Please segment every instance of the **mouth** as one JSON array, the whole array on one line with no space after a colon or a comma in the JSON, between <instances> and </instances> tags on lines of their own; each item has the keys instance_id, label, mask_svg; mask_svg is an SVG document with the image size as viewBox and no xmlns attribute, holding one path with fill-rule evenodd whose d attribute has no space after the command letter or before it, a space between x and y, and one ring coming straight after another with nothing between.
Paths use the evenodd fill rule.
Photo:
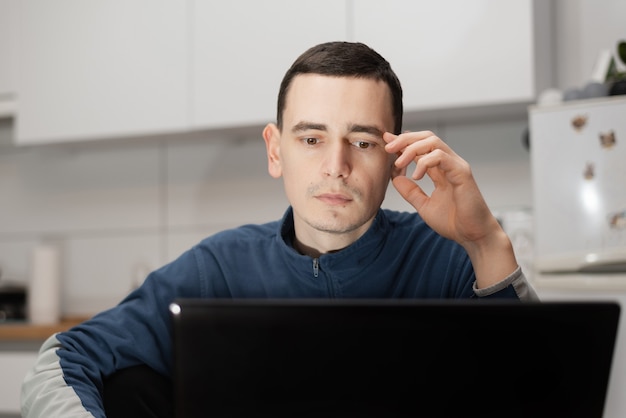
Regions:
<instances>
[{"instance_id":1,"label":"mouth","mask_svg":"<svg viewBox=\"0 0 626 418\"><path fill-rule=\"evenodd\" d=\"M344 194L338 193L325 193L314 196L315 198L324 203L329 205L336 206L341 206L345 205L349 203L353 200L351 197Z\"/></svg>"}]
</instances>

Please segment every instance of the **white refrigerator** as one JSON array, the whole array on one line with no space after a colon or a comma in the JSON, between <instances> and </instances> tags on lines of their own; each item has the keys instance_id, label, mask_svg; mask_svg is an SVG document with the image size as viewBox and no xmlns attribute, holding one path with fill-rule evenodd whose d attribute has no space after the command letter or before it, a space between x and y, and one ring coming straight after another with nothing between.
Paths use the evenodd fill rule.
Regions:
<instances>
[{"instance_id":1,"label":"white refrigerator","mask_svg":"<svg viewBox=\"0 0 626 418\"><path fill-rule=\"evenodd\" d=\"M620 303L622 310L603 418L626 418L626 399L623 395L626 384L626 120L626 95L605 98L563 103L555 106L536 106L529 108L529 126L531 146L531 168L533 195L533 248L534 284L541 300L613 300Z\"/></svg>"},{"instance_id":2,"label":"white refrigerator","mask_svg":"<svg viewBox=\"0 0 626 418\"><path fill-rule=\"evenodd\" d=\"M536 106L529 108L529 120L532 185L533 190L534 264L537 272L626 272L626 96L614 96L605 98L571 102L553 106Z\"/></svg>"}]
</instances>

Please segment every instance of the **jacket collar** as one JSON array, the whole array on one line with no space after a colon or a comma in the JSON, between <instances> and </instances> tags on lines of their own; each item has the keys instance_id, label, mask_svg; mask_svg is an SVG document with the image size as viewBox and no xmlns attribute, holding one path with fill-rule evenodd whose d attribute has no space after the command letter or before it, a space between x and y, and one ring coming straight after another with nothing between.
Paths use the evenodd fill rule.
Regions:
<instances>
[{"instance_id":1,"label":"jacket collar","mask_svg":"<svg viewBox=\"0 0 626 418\"><path fill-rule=\"evenodd\" d=\"M339 269L352 268L356 266L367 264L377 256L381 250L389 231L389 221L383 209L379 209L371 226L360 238L349 246L339 251L327 254L324 254L319 257L320 263L325 269ZM280 228L279 239L284 246L288 247L287 251L292 253L296 256L310 260L311 257L303 255L297 252L293 246L295 235L293 216L293 208L290 206L284 214L279 226Z\"/></svg>"}]
</instances>

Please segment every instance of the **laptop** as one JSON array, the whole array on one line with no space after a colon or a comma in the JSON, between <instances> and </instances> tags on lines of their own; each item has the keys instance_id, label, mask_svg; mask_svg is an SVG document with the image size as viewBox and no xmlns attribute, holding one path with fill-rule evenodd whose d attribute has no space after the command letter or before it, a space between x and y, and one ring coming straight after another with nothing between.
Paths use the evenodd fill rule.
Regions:
<instances>
[{"instance_id":1,"label":"laptop","mask_svg":"<svg viewBox=\"0 0 626 418\"><path fill-rule=\"evenodd\" d=\"M515 417L602 417L621 308L616 302L536 302L469 300L211 300L181 299L172 304L175 408L177 418L220 417Z\"/></svg>"}]
</instances>

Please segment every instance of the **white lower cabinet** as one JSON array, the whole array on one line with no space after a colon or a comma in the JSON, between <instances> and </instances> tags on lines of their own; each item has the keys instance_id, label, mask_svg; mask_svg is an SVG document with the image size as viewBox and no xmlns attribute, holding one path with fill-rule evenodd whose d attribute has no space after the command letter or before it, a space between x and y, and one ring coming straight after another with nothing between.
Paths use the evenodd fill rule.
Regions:
<instances>
[{"instance_id":1,"label":"white lower cabinet","mask_svg":"<svg viewBox=\"0 0 626 418\"><path fill-rule=\"evenodd\" d=\"M34 364L38 355L36 351L0 351L0 368L2 376L0 379L0 417L16 415L19 416L20 410L20 399L21 385L25 375Z\"/></svg>"},{"instance_id":2,"label":"white lower cabinet","mask_svg":"<svg viewBox=\"0 0 626 418\"><path fill-rule=\"evenodd\" d=\"M617 337L603 418L622 418L626 416L626 397L623 396L626 385L626 280L626 273L622 274L588 275L579 274L563 275L540 275L536 278L535 287L541 300L546 301L614 301L619 303L621 307L621 313ZM539 345L536 350L542 350Z\"/></svg>"}]
</instances>

